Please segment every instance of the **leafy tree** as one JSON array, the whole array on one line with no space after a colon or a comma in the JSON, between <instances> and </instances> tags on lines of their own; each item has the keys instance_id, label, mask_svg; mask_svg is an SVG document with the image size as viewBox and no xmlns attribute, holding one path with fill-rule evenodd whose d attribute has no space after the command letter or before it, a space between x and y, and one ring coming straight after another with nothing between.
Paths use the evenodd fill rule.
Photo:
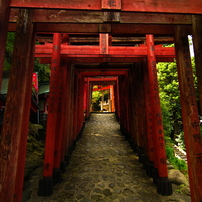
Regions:
<instances>
[{"instance_id":1,"label":"leafy tree","mask_svg":"<svg viewBox=\"0 0 202 202\"><path fill-rule=\"evenodd\" d=\"M159 90L160 94L162 111L163 115L163 119L164 125L165 135L174 138L174 134L178 134L180 131L179 121L181 118L180 98L179 89L178 78L177 71L177 67L175 62L171 62L173 63L158 63L157 67L158 71Z\"/></svg>"},{"instance_id":2,"label":"leafy tree","mask_svg":"<svg viewBox=\"0 0 202 202\"><path fill-rule=\"evenodd\" d=\"M14 32L8 32L6 45L5 56L4 65L4 69L5 71L9 71L11 67L12 56L14 44L15 34Z\"/></svg>"},{"instance_id":3,"label":"leafy tree","mask_svg":"<svg viewBox=\"0 0 202 202\"><path fill-rule=\"evenodd\" d=\"M50 77L50 66L47 64L40 64L39 62L39 58L35 58L34 67L34 72L38 72L38 78L39 82L42 82L49 81Z\"/></svg>"},{"instance_id":4,"label":"leafy tree","mask_svg":"<svg viewBox=\"0 0 202 202\"><path fill-rule=\"evenodd\" d=\"M173 139L177 138L175 136L180 134L182 131L181 115L180 96L178 78L177 67L176 62L171 62L173 63L158 63L157 67L158 71L159 90L160 92L161 104L163 115L164 127L165 131L165 135L169 136ZM197 95L197 99L198 99L197 84L197 80L195 68L195 61L193 57L191 60L193 71L194 83Z\"/></svg>"},{"instance_id":5,"label":"leafy tree","mask_svg":"<svg viewBox=\"0 0 202 202\"><path fill-rule=\"evenodd\" d=\"M99 107L101 99L103 92L104 94L104 99L105 101L108 100L108 96L109 92L108 90L103 90L105 91L96 90L98 91L93 91L92 94L91 104L94 111L99 111L100 109L100 105ZM97 88L97 86L94 86L94 88Z\"/></svg>"},{"instance_id":6,"label":"leafy tree","mask_svg":"<svg viewBox=\"0 0 202 202\"><path fill-rule=\"evenodd\" d=\"M13 47L14 47L15 33L13 32L8 32L6 46L5 54L4 67L4 71L10 71L12 61ZM49 65L45 64L40 64L38 58L35 58L34 67L34 72L38 72L39 80L39 82L48 81L49 81L50 68Z\"/></svg>"}]
</instances>

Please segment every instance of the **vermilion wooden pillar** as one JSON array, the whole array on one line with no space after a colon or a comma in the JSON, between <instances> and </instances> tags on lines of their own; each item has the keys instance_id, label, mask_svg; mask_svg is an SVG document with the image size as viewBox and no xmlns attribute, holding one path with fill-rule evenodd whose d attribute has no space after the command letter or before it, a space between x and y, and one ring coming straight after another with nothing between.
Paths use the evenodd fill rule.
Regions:
<instances>
[{"instance_id":1,"label":"vermilion wooden pillar","mask_svg":"<svg viewBox=\"0 0 202 202\"><path fill-rule=\"evenodd\" d=\"M89 109L90 99L90 83L88 77L85 79L87 80L86 83L87 87L86 92L86 119L90 118L89 117L89 115L90 111L89 113L90 107Z\"/></svg>"},{"instance_id":2,"label":"vermilion wooden pillar","mask_svg":"<svg viewBox=\"0 0 202 202\"><path fill-rule=\"evenodd\" d=\"M125 120L124 121L125 117L124 108L125 110L124 103L124 98L123 87L124 89L123 85L124 87L123 76L122 74L120 77L119 75L119 92L120 98L119 96L120 102L120 127L122 134L126 135L125 134L125 124L124 126Z\"/></svg>"},{"instance_id":3,"label":"vermilion wooden pillar","mask_svg":"<svg viewBox=\"0 0 202 202\"><path fill-rule=\"evenodd\" d=\"M66 102L65 95L67 79L67 61L63 60L60 65L59 70L58 77L59 75L57 86L57 97L56 99L58 100L57 111L57 120L56 118L57 126L55 132L55 144L54 157L53 176L54 184L59 183L62 181L62 175L61 177L62 170L60 169L61 163L62 147L62 143L64 136L63 134L64 132L66 118L65 120L66 113L65 107L66 109Z\"/></svg>"},{"instance_id":4,"label":"vermilion wooden pillar","mask_svg":"<svg viewBox=\"0 0 202 202\"><path fill-rule=\"evenodd\" d=\"M128 127L128 105L127 101L128 97L126 96L128 96L127 91L128 90L127 87L127 82L126 75L122 75L120 82L120 91L121 111L120 118L122 127L121 130L122 128L122 133L124 134L126 139L129 140Z\"/></svg>"},{"instance_id":5,"label":"vermilion wooden pillar","mask_svg":"<svg viewBox=\"0 0 202 202\"><path fill-rule=\"evenodd\" d=\"M51 67L50 88L49 95L48 114L46 132L46 138L45 151L44 160L43 175L43 179L39 181L39 190L38 194L41 196L48 196L52 194L53 192L53 169L55 145L56 129L58 109L59 100L58 97L58 84L60 79L59 75L60 69L60 50L61 38L61 34L57 33L55 33L53 37L53 45L52 56Z\"/></svg>"},{"instance_id":6,"label":"vermilion wooden pillar","mask_svg":"<svg viewBox=\"0 0 202 202\"><path fill-rule=\"evenodd\" d=\"M145 95L145 99L146 115L146 119L147 137L147 145L148 157L148 161L146 167L146 172L148 176L148 177L152 177L152 173L154 168L154 162L155 162L155 166L157 169L157 161L155 161L154 153L154 141L153 132L152 115L151 101L150 96L150 89L148 79L148 73L147 69L145 69L144 76L144 81Z\"/></svg>"},{"instance_id":7,"label":"vermilion wooden pillar","mask_svg":"<svg viewBox=\"0 0 202 202\"><path fill-rule=\"evenodd\" d=\"M67 124L66 128L67 132L66 149L65 156L65 160L68 166L71 155L72 149L71 144L72 146L73 129L73 112L74 104L72 100L73 100L73 96L74 78L74 69L73 65L69 64L68 65L68 76L67 80L68 82L67 86L68 92L67 101L68 99L67 108L68 106L67 119Z\"/></svg>"},{"instance_id":8,"label":"vermilion wooden pillar","mask_svg":"<svg viewBox=\"0 0 202 202\"><path fill-rule=\"evenodd\" d=\"M69 163L69 158L68 151L69 143L69 139L70 133L69 135L70 121L70 96L71 86L70 82L71 74L71 64L70 66L67 62L66 67L66 77L64 85L64 104L63 102L64 109L63 114L64 112L64 129L63 136L62 147L61 164L62 172L66 171L65 170L66 165Z\"/></svg>"},{"instance_id":9,"label":"vermilion wooden pillar","mask_svg":"<svg viewBox=\"0 0 202 202\"><path fill-rule=\"evenodd\" d=\"M111 112L114 112L115 111L114 100L114 86L112 85L110 85L110 96L111 108Z\"/></svg>"},{"instance_id":10,"label":"vermilion wooden pillar","mask_svg":"<svg viewBox=\"0 0 202 202\"><path fill-rule=\"evenodd\" d=\"M126 120L125 118L126 123L126 127L128 138L129 140L130 136L129 131L130 130L129 117L129 106L130 108L129 103L129 89L128 78L128 74L126 74L125 77L125 90L124 88L125 92L125 103L126 109L125 107L126 115Z\"/></svg>"},{"instance_id":11,"label":"vermilion wooden pillar","mask_svg":"<svg viewBox=\"0 0 202 202\"><path fill-rule=\"evenodd\" d=\"M10 0L4 1L2 0L0 4L0 48L1 46L0 51L0 89L1 87L2 79L4 63L4 59L6 43L7 34L9 21L10 11Z\"/></svg>"},{"instance_id":12,"label":"vermilion wooden pillar","mask_svg":"<svg viewBox=\"0 0 202 202\"><path fill-rule=\"evenodd\" d=\"M75 106L74 98L75 88L75 72L74 67L75 66L71 65L71 77L70 81L71 85L70 94L70 112L69 116L70 120L69 131L69 140L68 153L70 157L71 155L71 154L75 146L74 135L74 116L75 110L74 112Z\"/></svg>"},{"instance_id":13,"label":"vermilion wooden pillar","mask_svg":"<svg viewBox=\"0 0 202 202\"><path fill-rule=\"evenodd\" d=\"M123 97L123 110L122 108L124 116L123 118L123 122L125 133L126 139L129 140L129 136L128 129L129 131L128 115L128 106L129 108L128 103L128 85L127 87L128 76L124 75L123 80L122 90L122 94L121 94Z\"/></svg>"},{"instance_id":14,"label":"vermilion wooden pillar","mask_svg":"<svg viewBox=\"0 0 202 202\"><path fill-rule=\"evenodd\" d=\"M202 178L202 140L200 134L200 129L198 113L195 90L194 86L193 75L190 57L188 38L186 33L181 26L178 26L176 30L175 41L176 56L178 73L179 84L180 90L180 98L181 102L182 114L184 133L188 163L189 177L190 186L191 192L191 197L192 201L202 201L202 182L201 184Z\"/></svg>"},{"instance_id":15,"label":"vermilion wooden pillar","mask_svg":"<svg viewBox=\"0 0 202 202\"><path fill-rule=\"evenodd\" d=\"M201 66L202 62L202 16L200 15L193 15L192 18L192 25L193 29L192 33L194 49L196 72L198 83L198 87L200 106L199 111L201 116L202 114L202 75L202 70Z\"/></svg>"},{"instance_id":16,"label":"vermilion wooden pillar","mask_svg":"<svg viewBox=\"0 0 202 202\"><path fill-rule=\"evenodd\" d=\"M80 101L79 105L80 107L80 125L79 138L81 137L84 127L85 123L84 112L84 106L83 108L84 104L84 86L85 88L84 84L85 82L84 77L81 77L81 80L80 87L81 85L80 90L81 88Z\"/></svg>"},{"instance_id":17,"label":"vermilion wooden pillar","mask_svg":"<svg viewBox=\"0 0 202 202\"><path fill-rule=\"evenodd\" d=\"M87 90L88 86L87 88L87 82L85 82L84 85L84 103L83 110L84 108L85 120L86 118L87 104Z\"/></svg>"},{"instance_id":18,"label":"vermilion wooden pillar","mask_svg":"<svg viewBox=\"0 0 202 202\"><path fill-rule=\"evenodd\" d=\"M115 87L115 97L116 101L115 102L116 115L118 122L120 119L120 102L119 87L119 77L117 77L117 79Z\"/></svg>"},{"instance_id":19,"label":"vermilion wooden pillar","mask_svg":"<svg viewBox=\"0 0 202 202\"><path fill-rule=\"evenodd\" d=\"M87 87L88 85L87 94L87 107L86 116L88 120L90 117L90 111L91 105L92 91L92 84L88 79L87 77Z\"/></svg>"},{"instance_id":20,"label":"vermilion wooden pillar","mask_svg":"<svg viewBox=\"0 0 202 202\"><path fill-rule=\"evenodd\" d=\"M4 123L2 132L2 136L0 148L0 201L15 201L20 202L22 195L22 190L24 178L24 170L26 151L27 138L29 121L30 107L32 90L32 79L33 67L34 49L33 51L34 43L33 44L34 37L34 33L32 21L32 11L25 9L20 9L19 11L17 24L16 37L14 45L13 58L9 81L6 106L4 117Z\"/></svg>"},{"instance_id":21,"label":"vermilion wooden pillar","mask_svg":"<svg viewBox=\"0 0 202 202\"><path fill-rule=\"evenodd\" d=\"M72 147L75 147L76 142L76 138L78 131L78 106L79 98L78 100L79 94L79 77L78 72L76 72L75 77L75 84L74 84L75 86L73 94L74 92L74 110L73 115L74 119L73 124L73 132L74 130L73 134L74 132L73 137L73 142L74 146Z\"/></svg>"},{"instance_id":22,"label":"vermilion wooden pillar","mask_svg":"<svg viewBox=\"0 0 202 202\"><path fill-rule=\"evenodd\" d=\"M137 98L137 91L136 78L136 74L135 69L136 71L136 65L139 65L137 64L133 64L133 66L130 70L129 75L130 87L129 85L130 98L129 96L130 104L130 129L131 139L130 143L132 148L133 148L134 152L137 152L137 115Z\"/></svg>"},{"instance_id":23,"label":"vermilion wooden pillar","mask_svg":"<svg viewBox=\"0 0 202 202\"><path fill-rule=\"evenodd\" d=\"M144 85L144 68L142 64L140 63L136 65L136 91L137 95L136 96L137 106L137 110L138 128L138 138L137 136L138 142L138 149L139 159L141 163L145 166L147 158L147 140L146 129L146 125L145 104L145 99L144 92L145 94Z\"/></svg>"},{"instance_id":24,"label":"vermilion wooden pillar","mask_svg":"<svg viewBox=\"0 0 202 202\"><path fill-rule=\"evenodd\" d=\"M154 135L155 156L157 160L157 166L158 174L157 185L158 193L164 195L171 195L172 193L172 185L170 180L168 180L167 165L166 161L165 144L163 127L162 118L162 114L160 104L159 92L158 87L158 82L157 75L156 62L154 46L154 42L153 35L146 35L147 50L148 56L147 55L148 65L148 75L149 77L150 95L152 111L153 137Z\"/></svg>"},{"instance_id":25,"label":"vermilion wooden pillar","mask_svg":"<svg viewBox=\"0 0 202 202\"><path fill-rule=\"evenodd\" d=\"M78 104L79 108L79 124L78 137L78 141L81 137L82 132L84 121L84 113L83 109L84 101L83 99L84 95L83 97L84 89L84 79L80 74L79 93L79 104L78 102L79 106Z\"/></svg>"},{"instance_id":26,"label":"vermilion wooden pillar","mask_svg":"<svg viewBox=\"0 0 202 202\"><path fill-rule=\"evenodd\" d=\"M82 99L81 100L82 89L81 82L82 84L82 79L80 74L78 74L78 84L77 99L77 128L75 136L76 134L76 140L79 140L80 136L81 126L81 113Z\"/></svg>"},{"instance_id":27,"label":"vermilion wooden pillar","mask_svg":"<svg viewBox=\"0 0 202 202\"><path fill-rule=\"evenodd\" d=\"M60 164L60 169L63 174L66 170L67 162L67 156L66 158L67 153L67 148L68 142L67 144L68 136L68 121L69 103L68 97L69 95L69 77L70 79L69 66L67 60L69 59L62 59L64 75L63 76L63 89L62 106L62 118L61 122L62 132L61 130L62 136L61 147Z\"/></svg>"}]
</instances>

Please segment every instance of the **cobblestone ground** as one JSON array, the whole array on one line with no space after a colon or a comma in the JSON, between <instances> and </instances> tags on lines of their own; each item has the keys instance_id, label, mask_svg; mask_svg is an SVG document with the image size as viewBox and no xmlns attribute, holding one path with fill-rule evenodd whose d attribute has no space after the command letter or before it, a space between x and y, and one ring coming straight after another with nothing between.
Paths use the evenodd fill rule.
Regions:
<instances>
[{"instance_id":1,"label":"cobblestone ground","mask_svg":"<svg viewBox=\"0 0 202 202\"><path fill-rule=\"evenodd\" d=\"M63 175L63 182L55 186L53 195L49 197L41 197L37 196L37 182L32 190L31 198L29 202L38 202L42 201L47 202L106 202L110 201L117 202L149 202L147 201L155 202L174 201L183 202L187 202L191 201L188 196L179 194L175 190L172 196L162 196L157 194L156 187L146 175L142 165L139 162L137 156L130 147L129 144L120 133L119 126L114 115L115 114L91 114L90 121L87 122L83 132L83 135L77 144L75 151L73 152L71 160L66 172ZM38 178L33 177L33 181L38 181Z\"/></svg>"}]
</instances>

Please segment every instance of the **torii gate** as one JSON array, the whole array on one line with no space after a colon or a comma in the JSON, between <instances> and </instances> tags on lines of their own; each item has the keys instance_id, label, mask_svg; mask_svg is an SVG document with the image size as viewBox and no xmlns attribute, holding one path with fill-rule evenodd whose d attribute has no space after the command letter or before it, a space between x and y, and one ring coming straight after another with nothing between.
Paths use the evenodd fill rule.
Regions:
<instances>
[{"instance_id":1,"label":"torii gate","mask_svg":"<svg viewBox=\"0 0 202 202\"><path fill-rule=\"evenodd\" d=\"M104 0L100 1L88 0L74 0L69 2L48 0L31 0L27 2L20 0L1 1L0 10L0 66L3 67L6 36L7 31L16 31L16 39L13 57L13 61L8 92L1 144L0 187L0 196L2 201L21 201L21 194L24 174L23 170L25 158L27 132L28 128L30 100L31 94L31 75L33 68L34 48L35 32L86 33L93 33L128 34L140 34L169 35L174 36L180 88L183 121L188 160L191 193L192 201L202 201L201 185L202 173L201 159L202 150L197 107L194 89L187 36L189 34L193 34L199 93L202 95L202 84L200 63L202 63L201 51L202 43L201 35L202 31L202 2L198 0L193 1L189 0L164 1L158 0L145 0L136 2L129 0ZM137 63L138 72L133 72L138 77L139 84L127 73L119 76L115 95L125 94L124 99L118 100L118 114L122 130L126 135L132 137L131 145L138 144L139 148L144 148L144 154L148 155L150 164L153 160L158 176L158 192L162 194L166 191L160 189L166 180L165 158L161 124L157 127L161 120L157 85L155 64L158 59L152 36L148 35L147 40L146 55L148 63L144 68L145 73L141 72L141 64L133 59L135 48L127 48L129 52L133 51L129 60ZM69 65L64 56L68 54L69 46L61 59L59 58L60 34L56 34L53 49L49 48L52 60L52 71L58 71L63 66L72 68L63 68L65 72L56 78L51 77L51 83L57 82L58 91L54 91L54 86L52 85L52 92L58 94L59 99L57 103L58 108L52 108L53 112L57 112L49 122L55 120L58 113L62 113L61 130L60 134L69 133L69 137L60 135L60 142L54 146L54 137L46 150L45 163L49 158L52 164L44 164L44 168L48 168L45 174L46 179L42 183L52 182L52 176L51 169L55 171L55 179L60 180L60 173L58 169L59 162L69 159L68 155L75 145L75 139L83 125L82 117L83 113L78 102L80 96L85 96L82 87L83 79L86 73L82 72L77 72L73 65ZM148 144L146 147L146 138L141 139L144 131L140 121L132 128L132 123L144 109L151 110L150 104L142 92L135 90L139 94L141 102L124 90L128 86L137 86L142 83L151 97L151 105L154 110L152 122L147 121L147 129L152 123L155 134L155 142L151 142L151 133L147 135ZM106 56L92 58L87 56L75 57L70 58L72 64L82 62L87 58L95 62L123 62L122 53L116 57L105 57L113 52L119 53L116 48L107 47L106 40L101 40L97 55L102 54ZM135 102L135 106L142 105L139 110L130 112L126 105L129 101L129 95ZM62 148L61 155L56 154L53 162L53 148ZM154 146L158 161L154 161L154 156L150 150ZM64 92L59 90L63 86L68 86L68 91ZM68 110L74 118L70 120L66 114ZM45 186L50 194L53 185L51 183L49 187ZM69 108L60 100L65 100L69 103ZM66 110L60 111L60 104ZM147 80L151 86L148 90ZM15 15L18 11L18 21ZM1 78L3 68L1 68L0 73ZM146 121L151 117L145 117ZM62 76L67 79L61 80ZM129 117L133 117L130 122ZM101 71L96 73L100 75ZM141 159L144 156L140 154ZM58 67L59 60L61 61Z\"/></svg>"}]
</instances>

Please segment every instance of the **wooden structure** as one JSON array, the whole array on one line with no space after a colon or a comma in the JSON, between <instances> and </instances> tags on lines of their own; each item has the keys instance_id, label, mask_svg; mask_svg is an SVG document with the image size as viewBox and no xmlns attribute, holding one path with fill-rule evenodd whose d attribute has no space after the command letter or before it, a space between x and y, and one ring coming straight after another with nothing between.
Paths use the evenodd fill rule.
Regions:
<instances>
[{"instance_id":1,"label":"wooden structure","mask_svg":"<svg viewBox=\"0 0 202 202\"><path fill-rule=\"evenodd\" d=\"M84 107L86 107L86 116L90 115L90 104L92 88L92 78L113 76L117 78L113 84L114 88L115 106L117 118L119 119L122 131L134 149L138 148L139 159L146 167L148 175L152 176L160 194L167 195L172 194L171 183L167 178L166 160L161 111L159 103L158 84L156 72L156 62L163 61L172 61L176 56L179 78L183 121L188 160L191 194L192 202L202 201L202 149L197 107L194 90L187 35L193 34L199 90L201 95L202 84L201 67L202 59L201 55L202 51L201 29L202 19L202 0L179 0L173 1L151 0L134 1L130 0L74 0L68 1L46 0L8 0L0 2L0 81L2 76L6 35L8 31L16 31L16 37L13 55L13 60L8 92L0 149L0 201L21 201L27 136L31 95L31 86L34 57L40 57L42 63L51 63L51 81L49 107L43 177L39 184L39 195L47 196L52 193L54 184L61 181L61 175L80 136L84 123ZM158 44L175 42L175 48L165 48ZM36 39L41 45L35 45Z\"/></svg>"}]
</instances>

